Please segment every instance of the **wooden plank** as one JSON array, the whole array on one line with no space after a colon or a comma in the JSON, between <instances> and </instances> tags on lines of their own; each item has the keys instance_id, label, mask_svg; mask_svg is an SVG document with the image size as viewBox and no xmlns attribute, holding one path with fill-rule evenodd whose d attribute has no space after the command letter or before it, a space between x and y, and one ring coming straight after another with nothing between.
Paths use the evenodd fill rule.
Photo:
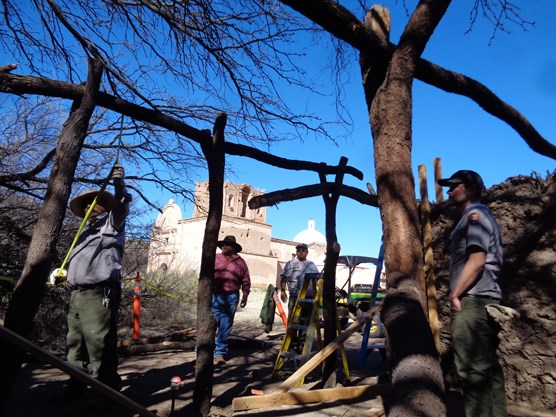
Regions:
<instances>
[{"instance_id":1,"label":"wooden plank","mask_svg":"<svg viewBox=\"0 0 556 417\"><path fill-rule=\"evenodd\" d=\"M315 355L293 374L280 385L277 389L278 392L286 392L295 386L298 381L306 376L331 354L335 352L341 344L364 325L366 321L372 317L380 309L380 305L369 310L363 315L355 321L340 335Z\"/></svg>"},{"instance_id":2,"label":"wooden plank","mask_svg":"<svg viewBox=\"0 0 556 417\"><path fill-rule=\"evenodd\" d=\"M64 361L32 343L18 334L5 327L0 325L0 339L3 339L29 353L39 359L50 364L55 367L61 370L73 378L87 385L107 397L121 404L128 409L144 417L156 417L156 415L108 386L93 378L84 372L70 365Z\"/></svg>"},{"instance_id":3,"label":"wooden plank","mask_svg":"<svg viewBox=\"0 0 556 417\"><path fill-rule=\"evenodd\" d=\"M232 404L233 412L242 411L265 408L272 408L284 405L295 405L331 401L335 401L356 399L368 399L381 395L391 393L391 384L378 384L376 385L371 385L348 387L315 390L307 391L279 392L266 395L262 395L239 397L234 398Z\"/></svg>"}]
</instances>

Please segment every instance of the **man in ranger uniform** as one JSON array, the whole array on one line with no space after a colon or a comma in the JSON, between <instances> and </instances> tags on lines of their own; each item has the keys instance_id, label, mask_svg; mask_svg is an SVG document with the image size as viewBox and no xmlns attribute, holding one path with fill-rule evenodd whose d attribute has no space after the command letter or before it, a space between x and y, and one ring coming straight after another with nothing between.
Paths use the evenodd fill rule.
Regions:
<instances>
[{"instance_id":1,"label":"man in ranger uniform","mask_svg":"<svg viewBox=\"0 0 556 417\"><path fill-rule=\"evenodd\" d=\"M117 349L117 311L120 303L121 287L121 268L125 239L125 224L131 198L125 189L123 167L117 165L113 171L114 195L106 191L101 192L94 190L85 191L70 202L70 209L76 216L84 218L96 195L97 202L70 256L67 278L71 291L67 321L68 325L67 344L67 361L85 372L88 364L95 378L118 391L122 389L122 381L117 371L118 364ZM86 387L71 378L67 390L67 394L80 394Z\"/></svg>"},{"instance_id":2,"label":"man in ranger uniform","mask_svg":"<svg viewBox=\"0 0 556 417\"><path fill-rule=\"evenodd\" d=\"M459 170L449 178L437 180L439 185L448 187L449 201L461 210L462 216L451 235L451 258L449 274L450 288L450 303L452 312L451 333L457 371L463 381L463 391L466 417L507 417L507 412L503 371L496 356L499 341L497 335L499 328L497 324L487 313L486 305L491 304L499 305L502 294L498 281L503 261L503 252L499 228L490 210L479 202L484 186L482 179L476 172L468 170Z\"/></svg>"}]
</instances>

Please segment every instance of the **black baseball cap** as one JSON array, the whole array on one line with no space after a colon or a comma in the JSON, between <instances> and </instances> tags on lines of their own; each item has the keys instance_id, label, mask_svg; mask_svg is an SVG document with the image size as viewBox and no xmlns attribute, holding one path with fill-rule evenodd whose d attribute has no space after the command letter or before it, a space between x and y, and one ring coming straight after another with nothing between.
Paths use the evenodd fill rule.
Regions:
<instances>
[{"instance_id":1,"label":"black baseball cap","mask_svg":"<svg viewBox=\"0 0 556 417\"><path fill-rule=\"evenodd\" d=\"M301 250L308 251L308 246L306 244L302 243L296 246L296 250Z\"/></svg>"},{"instance_id":2,"label":"black baseball cap","mask_svg":"<svg viewBox=\"0 0 556 417\"><path fill-rule=\"evenodd\" d=\"M471 185L475 185L481 190L485 187L482 179L480 175L474 171L470 170L459 170L453 174L450 178L440 179L437 182L439 185L449 187L460 184Z\"/></svg>"}]
</instances>

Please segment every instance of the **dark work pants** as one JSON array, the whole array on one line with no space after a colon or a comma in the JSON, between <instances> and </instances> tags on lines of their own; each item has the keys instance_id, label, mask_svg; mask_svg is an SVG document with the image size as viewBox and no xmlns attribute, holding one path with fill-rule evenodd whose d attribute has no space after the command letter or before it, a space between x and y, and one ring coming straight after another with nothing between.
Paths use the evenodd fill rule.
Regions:
<instances>
[{"instance_id":1,"label":"dark work pants","mask_svg":"<svg viewBox=\"0 0 556 417\"><path fill-rule=\"evenodd\" d=\"M463 389L466 417L507 417L505 387L503 371L497 359L498 337L499 326L487 313L485 306L489 304L498 304L497 301L487 299L465 297L461 300L462 311L452 311L451 333L457 371L464 383Z\"/></svg>"},{"instance_id":2,"label":"dark work pants","mask_svg":"<svg viewBox=\"0 0 556 417\"><path fill-rule=\"evenodd\" d=\"M68 324L67 345L67 358L69 363L82 370L86 370L88 363L94 376L100 381L118 390L121 388L122 381L117 372L118 365L117 348L117 311L119 304L121 291L117 288L95 288L82 291L73 290L71 294L67 319ZM108 306L103 305L103 299L107 295L110 301Z\"/></svg>"}]
</instances>

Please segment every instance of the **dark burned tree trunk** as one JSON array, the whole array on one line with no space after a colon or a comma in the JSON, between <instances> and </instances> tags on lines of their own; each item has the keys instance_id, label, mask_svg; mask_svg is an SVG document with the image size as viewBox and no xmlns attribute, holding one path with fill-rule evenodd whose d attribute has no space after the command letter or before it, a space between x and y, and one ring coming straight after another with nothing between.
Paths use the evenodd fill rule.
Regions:
<instances>
[{"instance_id":1,"label":"dark burned tree trunk","mask_svg":"<svg viewBox=\"0 0 556 417\"><path fill-rule=\"evenodd\" d=\"M426 320L422 295L425 291L423 264L423 253L411 161L412 83L417 62L429 38L449 5L450 0L421 0L406 27L389 63L384 81L372 97L373 89L366 89L367 103L371 104L370 115L374 144L374 153L379 205L383 224L388 291L382 314L389 338L392 367L392 381L393 389L389 416L409 416L423 413L432 416L445 415L442 374L431 332ZM397 325L401 323L405 329L413 329L404 333ZM408 378L408 374L420 376ZM395 279L400 276L408 277L404 279Z\"/></svg>"},{"instance_id":2,"label":"dark burned tree trunk","mask_svg":"<svg viewBox=\"0 0 556 417\"><path fill-rule=\"evenodd\" d=\"M209 178L209 208L202 249L202 257L197 297L197 358L195 370L195 386L193 396L194 405L199 413L203 416L209 415L213 384L213 357L215 340L216 324L212 311L212 287L214 272L216 248L221 222L223 206L223 192L225 163L224 142L224 131L227 119L226 114L222 113L217 118L214 126L212 142L201 142L201 147L208 164Z\"/></svg>"},{"instance_id":3,"label":"dark burned tree trunk","mask_svg":"<svg viewBox=\"0 0 556 417\"><path fill-rule=\"evenodd\" d=\"M88 130L89 121L95 107L95 99L99 88L103 69L99 61L90 59L88 79L82 99L75 101L60 136L56 150L55 159L47 186L47 191L38 216L22 274L14 290L5 318L4 326L24 337L28 337L32 329L34 318L40 304L44 288L55 252L55 246L63 221L74 175L84 140ZM4 415L8 399L21 366L23 353L12 346L2 343L0 349L0 414Z\"/></svg>"},{"instance_id":4,"label":"dark burned tree trunk","mask_svg":"<svg viewBox=\"0 0 556 417\"><path fill-rule=\"evenodd\" d=\"M325 221L327 246L323 277L323 312L324 334L324 344L325 346L332 342L337 336L336 306L335 299L336 268L340 250L337 240L336 227L336 213L337 205L340 194L340 189L344 178L343 171L347 163L347 158L341 157L339 167L340 170L336 176L335 187L331 194L323 193L323 198L325 205ZM331 355L326 358L323 371L322 386L325 388L332 388L336 386L336 355ZM321 183L325 185L326 179L324 175L320 174Z\"/></svg>"}]
</instances>

